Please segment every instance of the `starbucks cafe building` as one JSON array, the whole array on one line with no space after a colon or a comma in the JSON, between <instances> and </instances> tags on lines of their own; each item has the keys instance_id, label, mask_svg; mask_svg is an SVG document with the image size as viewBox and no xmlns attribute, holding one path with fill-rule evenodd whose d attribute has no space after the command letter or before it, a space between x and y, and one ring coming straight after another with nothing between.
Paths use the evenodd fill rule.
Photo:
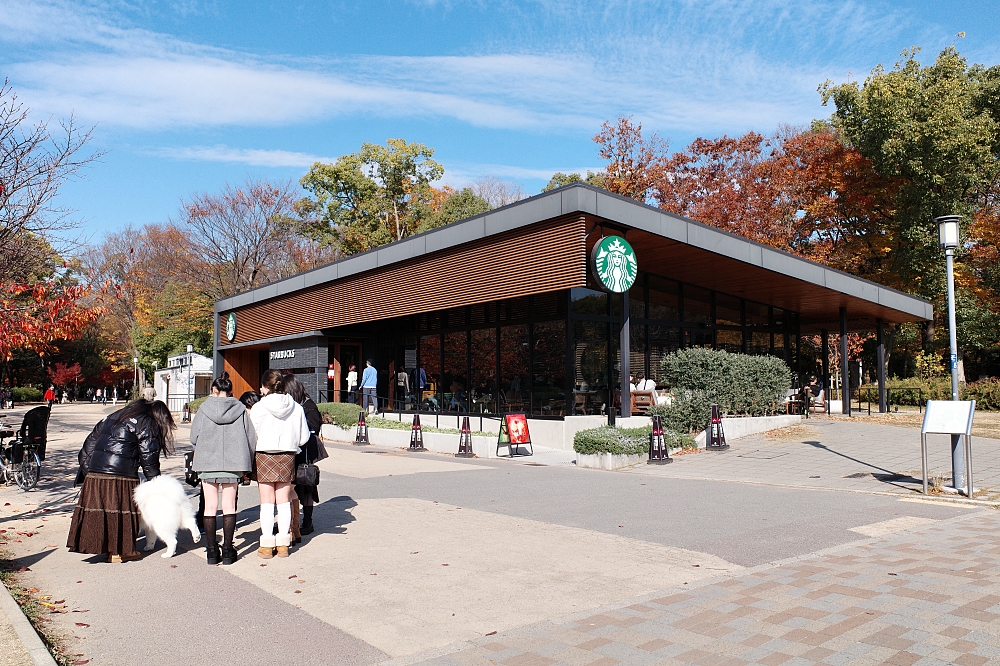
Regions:
<instances>
[{"instance_id":1,"label":"starbucks cafe building","mask_svg":"<svg viewBox=\"0 0 1000 666\"><path fill-rule=\"evenodd\" d=\"M574 184L218 301L215 305L215 367L229 371L237 393L258 387L261 373L270 367L296 374L318 402L347 400L347 374L353 364L361 376L366 358L375 361L380 402L390 410L489 415L522 411L539 420L612 413L622 376L645 374L661 388L660 359L676 350L696 346L782 357L798 377L830 374L830 368L801 342L804 336L820 336L826 348L829 333L859 331L880 333L884 326L932 319L931 303L588 185ZM410 391L399 391L394 380L403 368ZM426 377L424 391L416 391L419 377Z\"/></svg>"}]
</instances>

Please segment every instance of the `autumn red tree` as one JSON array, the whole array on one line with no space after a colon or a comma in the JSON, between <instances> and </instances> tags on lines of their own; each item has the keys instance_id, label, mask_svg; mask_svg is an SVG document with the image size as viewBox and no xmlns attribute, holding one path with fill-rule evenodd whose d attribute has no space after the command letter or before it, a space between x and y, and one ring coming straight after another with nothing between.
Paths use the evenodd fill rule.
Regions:
<instances>
[{"instance_id":1,"label":"autumn red tree","mask_svg":"<svg viewBox=\"0 0 1000 666\"><path fill-rule=\"evenodd\" d=\"M78 338L87 326L98 319L105 312L103 307L86 305L84 301L91 291L89 286L62 286L54 281L46 281L33 284L0 284L0 360L10 360L14 349L29 349L43 356L52 351L58 341Z\"/></svg>"},{"instance_id":2,"label":"autumn red tree","mask_svg":"<svg viewBox=\"0 0 1000 666\"><path fill-rule=\"evenodd\" d=\"M79 363L74 363L71 365L61 362L57 362L52 366L48 367L46 371L54 385L58 387L65 387L70 385L81 376L81 367Z\"/></svg>"},{"instance_id":3,"label":"autumn red tree","mask_svg":"<svg viewBox=\"0 0 1000 666\"><path fill-rule=\"evenodd\" d=\"M600 146L599 155L608 162L602 177L602 184L609 191L644 202L648 200L668 162L667 156L668 144L655 133L649 136L643 136L641 123L633 121L631 117L621 116L614 123L607 121L602 124L600 132L592 138Z\"/></svg>"}]
</instances>

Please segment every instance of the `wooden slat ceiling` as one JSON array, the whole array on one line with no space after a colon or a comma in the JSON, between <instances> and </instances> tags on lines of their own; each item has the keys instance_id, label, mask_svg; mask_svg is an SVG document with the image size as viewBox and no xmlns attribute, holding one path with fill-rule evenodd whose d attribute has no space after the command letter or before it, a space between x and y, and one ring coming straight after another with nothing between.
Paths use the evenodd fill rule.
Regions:
<instances>
[{"instance_id":1,"label":"wooden slat ceiling","mask_svg":"<svg viewBox=\"0 0 1000 666\"><path fill-rule=\"evenodd\" d=\"M872 330L879 317L887 324L922 321L920 318L821 286L647 232L629 229L626 237L636 251L640 270L799 313L803 333L816 332L823 328L839 332L839 307L846 307L849 330ZM587 238L588 253L601 235L596 231ZM600 218L588 216L588 229L601 222Z\"/></svg>"}]
</instances>

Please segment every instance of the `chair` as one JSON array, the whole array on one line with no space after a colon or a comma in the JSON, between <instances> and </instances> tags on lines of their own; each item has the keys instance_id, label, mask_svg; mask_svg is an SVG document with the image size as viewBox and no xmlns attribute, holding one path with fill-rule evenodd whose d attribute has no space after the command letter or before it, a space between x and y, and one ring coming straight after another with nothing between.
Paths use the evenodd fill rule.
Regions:
<instances>
[{"instance_id":1,"label":"chair","mask_svg":"<svg viewBox=\"0 0 1000 666\"><path fill-rule=\"evenodd\" d=\"M641 415L646 413L648 409L656 404L656 396L654 392L650 391L637 391L630 393L631 403L631 413L634 415Z\"/></svg>"},{"instance_id":2,"label":"chair","mask_svg":"<svg viewBox=\"0 0 1000 666\"><path fill-rule=\"evenodd\" d=\"M588 397L586 393L578 392L574 392L575 407L574 412L577 414L588 414L587 408L588 406Z\"/></svg>"},{"instance_id":3,"label":"chair","mask_svg":"<svg viewBox=\"0 0 1000 666\"><path fill-rule=\"evenodd\" d=\"M811 402L809 409L814 413L821 412L826 412L828 409L825 397L825 389L822 389L816 397Z\"/></svg>"}]
</instances>

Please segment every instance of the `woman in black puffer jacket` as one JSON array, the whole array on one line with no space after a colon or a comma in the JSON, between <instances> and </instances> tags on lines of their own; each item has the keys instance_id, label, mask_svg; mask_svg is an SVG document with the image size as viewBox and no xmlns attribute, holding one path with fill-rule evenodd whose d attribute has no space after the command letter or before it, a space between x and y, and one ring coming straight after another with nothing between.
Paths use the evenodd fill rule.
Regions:
<instances>
[{"instance_id":1,"label":"woman in black puffer jacket","mask_svg":"<svg viewBox=\"0 0 1000 666\"><path fill-rule=\"evenodd\" d=\"M102 420L87 438L79 455L80 471L78 478L83 477L83 486L72 518L67 545L71 552L94 554L107 554L111 562L140 559L135 543L139 530L140 515L132 494L139 482L138 471L140 465L147 480L159 475L159 455L173 452L173 431L176 427L167 406L161 402L149 402L139 399Z\"/></svg>"}]
</instances>

